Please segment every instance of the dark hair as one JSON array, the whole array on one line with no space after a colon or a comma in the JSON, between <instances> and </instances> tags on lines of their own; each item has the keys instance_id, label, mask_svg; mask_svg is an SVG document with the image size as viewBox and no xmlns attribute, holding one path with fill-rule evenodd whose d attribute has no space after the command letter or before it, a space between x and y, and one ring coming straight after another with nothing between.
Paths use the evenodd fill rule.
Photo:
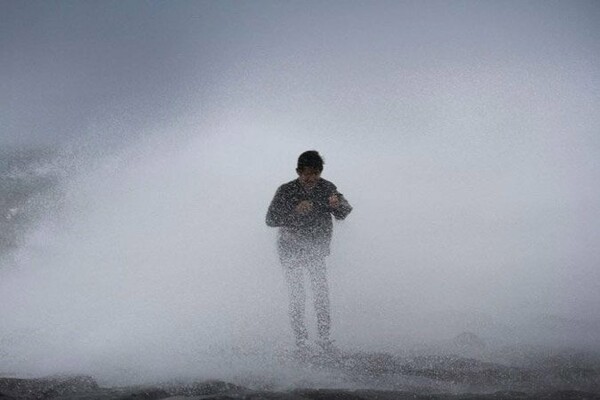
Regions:
<instances>
[{"instance_id":1,"label":"dark hair","mask_svg":"<svg viewBox=\"0 0 600 400\"><path fill-rule=\"evenodd\" d=\"M301 154L298 159L297 168L301 170L306 167L310 167L315 168L322 172L323 169L324 161L318 152L314 150L309 150L311 151L306 151Z\"/></svg>"}]
</instances>

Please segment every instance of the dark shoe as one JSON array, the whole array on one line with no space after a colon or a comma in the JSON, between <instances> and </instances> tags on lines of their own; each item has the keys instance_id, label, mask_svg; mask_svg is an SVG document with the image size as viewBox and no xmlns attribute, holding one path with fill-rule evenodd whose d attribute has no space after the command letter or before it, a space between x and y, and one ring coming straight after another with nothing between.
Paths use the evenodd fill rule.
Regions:
<instances>
[{"instance_id":1,"label":"dark shoe","mask_svg":"<svg viewBox=\"0 0 600 400\"><path fill-rule=\"evenodd\" d=\"M317 343L319 350L318 356L316 356L321 364L332 367L338 367L342 363L343 357L341 352L334 344L332 340L328 339L320 339Z\"/></svg>"},{"instance_id":2,"label":"dark shoe","mask_svg":"<svg viewBox=\"0 0 600 400\"><path fill-rule=\"evenodd\" d=\"M330 354L337 354L339 351L335 345L334 344L332 340L328 339L322 339L317 341L317 344L323 353Z\"/></svg>"}]
</instances>

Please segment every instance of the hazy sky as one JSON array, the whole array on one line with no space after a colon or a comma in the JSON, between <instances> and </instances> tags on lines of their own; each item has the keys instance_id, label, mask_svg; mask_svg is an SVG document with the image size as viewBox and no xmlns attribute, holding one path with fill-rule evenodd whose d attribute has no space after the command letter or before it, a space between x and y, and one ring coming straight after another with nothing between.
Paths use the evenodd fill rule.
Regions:
<instances>
[{"instance_id":1,"label":"hazy sky","mask_svg":"<svg viewBox=\"0 0 600 400\"><path fill-rule=\"evenodd\" d=\"M354 345L394 342L398 337L447 338L469 329L483 336L499 334L495 324L438 321L434 313L463 312L516 323L535 315L557 315L568 318L595 319L600 308L600 184L600 3L596 1L303 1L299 2L87 1L1 1L0 6L0 146L84 147L77 169L63 185L64 209L41 223L14 258L18 268L4 268L0 291L4 336L12 338L13 370L26 370L38 360L59 360L65 368L116 363L137 367L141 356L163 360L178 349L217 342L229 347L260 338L270 347L272 337L288 337L285 288L274 250L275 231L264 226L265 211L278 185L292 179L299 152L316 147L326 158L324 177L333 181L355 207L348 220L336 225L330 267L334 339ZM562 337L577 343L584 333L575 330ZM110 358L119 349L124 360Z\"/></svg>"},{"instance_id":2,"label":"hazy sky","mask_svg":"<svg viewBox=\"0 0 600 400\"><path fill-rule=\"evenodd\" d=\"M436 91L445 92L443 85L471 83L476 92L458 87L476 105L520 87L531 95L532 89L547 90L557 108L569 105L587 121L591 116L593 102L598 100L598 64L600 35L597 23L600 8L595 1L509 1L309 2L102 1L3 1L0 5L0 50L2 143L48 143L85 134L91 124L109 119L138 127L151 125L190 109L203 111L229 95L231 86L245 86L261 105L293 118L305 111L309 114L323 113L323 102L336 125L342 119L354 118L347 124L378 120L365 126L365 134L372 136L396 122L392 119L418 110L434 120L440 117L434 114L451 99L434 98ZM412 88L432 97L430 108L415 110L414 101ZM566 83L571 93L564 93L560 83ZM537 81L548 80L547 85L537 88Z\"/></svg>"}]
</instances>

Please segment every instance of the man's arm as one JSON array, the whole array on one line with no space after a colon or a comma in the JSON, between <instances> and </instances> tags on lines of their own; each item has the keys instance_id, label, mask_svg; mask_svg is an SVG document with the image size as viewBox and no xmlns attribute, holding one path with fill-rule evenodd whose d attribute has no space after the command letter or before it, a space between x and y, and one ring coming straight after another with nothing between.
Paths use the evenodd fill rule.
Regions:
<instances>
[{"instance_id":1,"label":"man's arm","mask_svg":"<svg viewBox=\"0 0 600 400\"><path fill-rule=\"evenodd\" d=\"M330 208L331 206L331 212L337 220L342 220L346 218L350 213L352 211L352 207L342 194L337 192L329 198Z\"/></svg>"},{"instance_id":2,"label":"man's arm","mask_svg":"<svg viewBox=\"0 0 600 400\"><path fill-rule=\"evenodd\" d=\"M285 196L285 191L281 185L277 190L269 206L266 216L266 224L271 227L288 226L292 224L293 215L292 214L292 208Z\"/></svg>"}]
</instances>

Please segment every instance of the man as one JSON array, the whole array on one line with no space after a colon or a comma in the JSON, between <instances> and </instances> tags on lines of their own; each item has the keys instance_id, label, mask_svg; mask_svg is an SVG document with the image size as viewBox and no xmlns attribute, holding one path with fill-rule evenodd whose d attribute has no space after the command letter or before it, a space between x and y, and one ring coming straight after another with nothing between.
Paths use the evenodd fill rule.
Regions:
<instances>
[{"instance_id":1,"label":"man","mask_svg":"<svg viewBox=\"0 0 600 400\"><path fill-rule=\"evenodd\" d=\"M326 273L325 257L329 254L333 227L332 216L341 221L353 210L342 194L338 192L334 184L320 177L324 162L317 150L303 152L299 157L296 171L298 178L279 187L269 207L266 217L266 225L279 228L278 243L278 252L289 288L290 314L292 328L299 350L306 350L308 335L304 319L306 294L304 286L304 270L308 273L313 294L319 339L317 343L326 351L332 349L330 337L330 307Z\"/></svg>"}]
</instances>

